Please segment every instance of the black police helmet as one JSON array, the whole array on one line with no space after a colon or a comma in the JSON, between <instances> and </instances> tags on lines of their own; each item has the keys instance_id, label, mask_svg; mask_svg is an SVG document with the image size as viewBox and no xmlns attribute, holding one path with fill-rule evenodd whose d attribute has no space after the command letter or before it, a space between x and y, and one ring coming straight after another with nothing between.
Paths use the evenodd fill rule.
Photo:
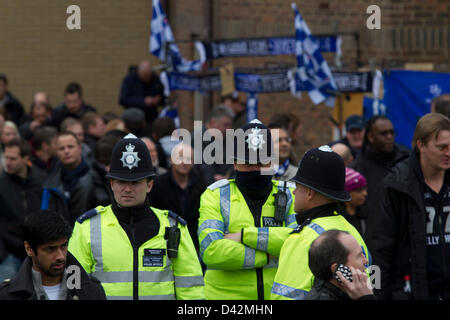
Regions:
<instances>
[{"instance_id":1,"label":"black police helmet","mask_svg":"<svg viewBox=\"0 0 450 320\"><path fill-rule=\"evenodd\" d=\"M273 143L270 130L257 119L256 119L244 125L241 129L236 130L233 142L234 146L233 160L237 161L238 163L253 164L266 164L275 159Z\"/></svg>"},{"instance_id":2,"label":"black police helmet","mask_svg":"<svg viewBox=\"0 0 450 320\"><path fill-rule=\"evenodd\" d=\"M152 164L149 151L146 145L143 141L132 134L128 134L122 139L117 142L114 147L112 152L109 171L106 175L106 177L125 181L137 181L146 178L155 176L155 171Z\"/></svg>"},{"instance_id":3,"label":"black police helmet","mask_svg":"<svg viewBox=\"0 0 450 320\"><path fill-rule=\"evenodd\" d=\"M312 149L306 152L299 164L299 167L295 176L295 177L290 180L312 189L331 199L346 202L351 200L351 197L345 189L345 165L343 159L328 146L325 145L318 148Z\"/></svg>"}]
</instances>

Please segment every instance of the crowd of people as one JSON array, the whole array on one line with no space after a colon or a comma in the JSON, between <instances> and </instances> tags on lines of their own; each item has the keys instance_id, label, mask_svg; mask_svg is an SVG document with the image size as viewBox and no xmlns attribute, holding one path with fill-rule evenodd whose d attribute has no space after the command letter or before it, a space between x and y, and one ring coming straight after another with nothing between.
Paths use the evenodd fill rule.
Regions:
<instances>
[{"instance_id":1,"label":"crowd of people","mask_svg":"<svg viewBox=\"0 0 450 320\"><path fill-rule=\"evenodd\" d=\"M418 120L411 150L395 142L395 129L388 117L377 115L365 122L360 115L352 115L346 119L346 135L341 139L312 149L302 155L296 150L302 139L302 121L295 113L276 114L266 125L257 120L245 123L245 106L235 93L221 98L221 104L212 109L200 133L211 132L211 139L202 141L201 150L210 149L213 142L225 146L226 129L241 129L245 132L244 153L240 155L235 146L234 154L222 153L223 161L195 163L195 141L175 141L171 137L177 126L173 118L159 116L165 104L164 88L148 62L144 61L124 78L118 101L125 108L120 116L111 111L104 114L85 102L81 86L75 82L67 84L62 104L53 107L45 93L36 92L28 114L9 90L6 76L0 74L0 138L1 142L0 207L0 282L0 299L200 299L221 300L308 299L450 299L450 193L448 175L450 164L450 100L447 94L435 99L429 113ZM75 266L81 270L82 289L67 286L67 266ZM372 265L380 267L381 286L372 288L368 283L368 268ZM268 154L260 155L265 143Z\"/></svg>"}]
</instances>

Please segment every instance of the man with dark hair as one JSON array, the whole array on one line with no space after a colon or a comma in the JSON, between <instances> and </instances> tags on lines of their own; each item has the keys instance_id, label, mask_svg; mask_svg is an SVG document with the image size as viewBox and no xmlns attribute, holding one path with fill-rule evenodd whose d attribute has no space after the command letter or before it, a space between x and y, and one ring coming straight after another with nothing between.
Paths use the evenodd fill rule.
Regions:
<instances>
[{"instance_id":1,"label":"man with dark hair","mask_svg":"<svg viewBox=\"0 0 450 320\"><path fill-rule=\"evenodd\" d=\"M95 112L89 111L82 117L81 122L83 127L84 133L84 143L86 143L93 152L94 152L96 144L101 137L105 134L105 123L102 116Z\"/></svg>"},{"instance_id":2,"label":"man with dark hair","mask_svg":"<svg viewBox=\"0 0 450 320\"><path fill-rule=\"evenodd\" d=\"M56 140L58 133L56 128L49 126L44 126L36 129L34 136L32 140L32 155L31 160L34 165L48 176L56 164L58 160L56 157Z\"/></svg>"},{"instance_id":3,"label":"man with dark hair","mask_svg":"<svg viewBox=\"0 0 450 320\"><path fill-rule=\"evenodd\" d=\"M6 278L12 277L17 271L20 264L24 257L21 229L25 215L40 208L40 198L41 188L45 177L33 167L29 167L28 163L30 159L31 151L29 144L25 140L18 138L10 141L6 144L4 153L6 168L0 175L0 241L4 244L5 252L0 253L0 281Z\"/></svg>"},{"instance_id":4,"label":"man with dark hair","mask_svg":"<svg viewBox=\"0 0 450 320\"><path fill-rule=\"evenodd\" d=\"M62 121L60 128L60 132L66 132L66 131L74 133L78 139L81 144L82 150L82 156L86 163L90 166L94 160L94 150L91 149L89 145L84 142L85 138L85 132L81 120L76 118L68 117Z\"/></svg>"},{"instance_id":5,"label":"man with dark hair","mask_svg":"<svg viewBox=\"0 0 450 320\"><path fill-rule=\"evenodd\" d=\"M450 300L450 227L450 119L440 113L429 113L420 118L416 126L412 143L413 149L409 158L397 164L381 183L380 192L374 202L374 210L368 221L367 239L373 254L374 264L381 268L381 288L374 293L388 299L437 299Z\"/></svg>"},{"instance_id":6,"label":"man with dark hair","mask_svg":"<svg viewBox=\"0 0 450 320\"><path fill-rule=\"evenodd\" d=\"M72 197L72 193L79 182L79 179L89 171L89 167L82 157L82 151L81 144L75 134L69 131L58 133L57 140L57 155L60 162L52 171L44 184L44 188L49 192L47 197L55 196L63 199L69 210L69 223L73 224L78 217L83 213L82 203L76 200ZM48 198L46 201L44 195L43 197L44 203L48 203Z\"/></svg>"},{"instance_id":7,"label":"man with dark hair","mask_svg":"<svg viewBox=\"0 0 450 320\"><path fill-rule=\"evenodd\" d=\"M15 98L8 89L8 80L5 74L0 74L0 113L4 114L5 120L9 120L14 122L19 127L23 119L25 113L24 109L20 101Z\"/></svg>"},{"instance_id":8,"label":"man with dark hair","mask_svg":"<svg viewBox=\"0 0 450 320\"><path fill-rule=\"evenodd\" d=\"M82 88L78 83L73 82L69 83L64 92L64 103L54 108L50 124L60 129L61 122L68 117L72 117L80 120L87 111L97 112L96 108L93 107L84 103L82 93Z\"/></svg>"},{"instance_id":9,"label":"man with dark hair","mask_svg":"<svg viewBox=\"0 0 450 320\"><path fill-rule=\"evenodd\" d=\"M138 108L145 112L145 122L150 125L158 116L158 107L164 105L164 88L157 74L152 71L150 62L146 61L141 61L136 71L132 71L124 78L120 92L119 104L127 108Z\"/></svg>"},{"instance_id":10,"label":"man with dark hair","mask_svg":"<svg viewBox=\"0 0 450 320\"><path fill-rule=\"evenodd\" d=\"M137 108L128 108L122 113L121 118L124 122L125 128L128 132L140 137L143 135L147 134L146 126L145 113L141 109Z\"/></svg>"},{"instance_id":11,"label":"man with dark hair","mask_svg":"<svg viewBox=\"0 0 450 320\"><path fill-rule=\"evenodd\" d=\"M306 300L361 300L376 299L370 287L365 269L365 265L368 261L363 252L362 248L352 235L346 231L331 229L323 233L312 242L308 254L308 262L310 270L315 277L314 285L306 297ZM338 268L341 265L346 266L351 273L351 280L344 277L342 273ZM335 272L339 278L339 281L332 276Z\"/></svg>"},{"instance_id":12,"label":"man with dark hair","mask_svg":"<svg viewBox=\"0 0 450 320\"><path fill-rule=\"evenodd\" d=\"M69 239L72 231L69 225L58 213L48 210L31 213L25 220L23 231L23 245L28 256L23 263L17 275L12 280L8 279L0 286L0 300L102 300L106 299L104 291L98 280L89 277L73 256L67 251Z\"/></svg>"},{"instance_id":13,"label":"man with dark hair","mask_svg":"<svg viewBox=\"0 0 450 320\"><path fill-rule=\"evenodd\" d=\"M383 179L391 170L395 164L403 160L409 156L409 150L404 146L395 143L395 132L392 122L386 117L382 115L378 115L369 119L366 125L363 146L360 154L350 166L365 177L367 181L367 194L366 203L361 207L360 218L364 219L368 219L374 210L376 194Z\"/></svg>"}]
</instances>

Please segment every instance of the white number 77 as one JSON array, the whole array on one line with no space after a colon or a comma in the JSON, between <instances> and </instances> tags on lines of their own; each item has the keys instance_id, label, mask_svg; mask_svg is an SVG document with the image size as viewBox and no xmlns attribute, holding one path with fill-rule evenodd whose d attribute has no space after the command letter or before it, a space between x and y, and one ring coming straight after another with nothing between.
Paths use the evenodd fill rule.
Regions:
<instances>
[{"instance_id":1,"label":"white number 77","mask_svg":"<svg viewBox=\"0 0 450 320\"><path fill-rule=\"evenodd\" d=\"M427 224L426 230L427 234L429 234L433 233L433 228L434 220L436 213L435 208L433 207L426 207L426 210L428 214L429 220ZM447 217L445 226L444 231L446 233L450 233L450 213ZM450 206L444 206L443 208L443 212L446 213L450 212Z\"/></svg>"}]
</instances>

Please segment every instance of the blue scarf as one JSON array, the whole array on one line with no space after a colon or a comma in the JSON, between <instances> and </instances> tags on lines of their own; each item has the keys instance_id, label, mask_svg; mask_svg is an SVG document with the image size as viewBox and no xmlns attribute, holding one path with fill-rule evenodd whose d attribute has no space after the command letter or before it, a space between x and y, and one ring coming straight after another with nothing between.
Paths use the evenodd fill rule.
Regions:
<instances>
[{"instance_id":1,"label":"blue scarf","mask_svg":"<svg viewBox=\"0 0 450 320\"><path fill-rule=\"evenodd\" d=\"M282 165L280 166L279 167L276 173L275 172L275 177L280 177L284 175L290 163L289 159L286 159Z\"/></svg>"},{"instance_id":2,"label":"blue scarf","mask_svg":"<svg viewBox=\"0 0 450 320\"><path fill-rule=\"evenodd\" d=\"M72 192L74 188L78 183L79 179L83 176L89 171L89 167L83 159L79 166L72 170L68 170L63 167L62 169L62 173L61 175L64 189L64 193L68 193L70 195Z\"/></svg>"}]
</instances>

